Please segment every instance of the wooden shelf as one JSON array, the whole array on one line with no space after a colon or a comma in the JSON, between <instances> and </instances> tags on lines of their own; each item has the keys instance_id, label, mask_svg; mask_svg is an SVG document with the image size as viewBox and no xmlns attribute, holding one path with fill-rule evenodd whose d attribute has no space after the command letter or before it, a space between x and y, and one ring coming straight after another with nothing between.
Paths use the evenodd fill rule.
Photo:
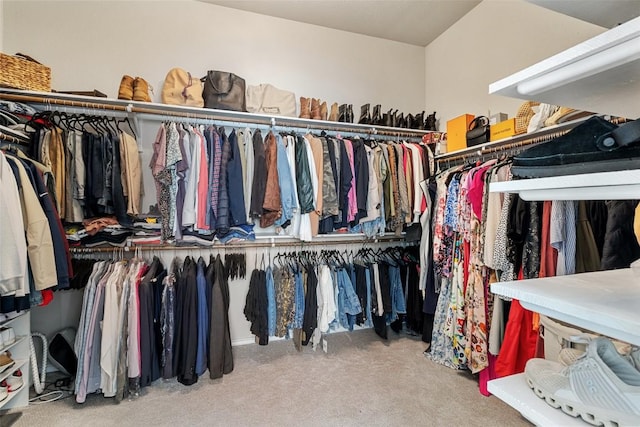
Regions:
<instances>
[{"instance_id":1,"label":"wooden shelf","mask_svg":"<svg viewBox=\"0 0 640 427\"><path fill-rule=\"evenodd\" d=\"M640 199L640 170L627 170L625 171L605 172L599 173L516 180L492 183L490 185L490 192L518 193L521 198L525 200L609 200Z\"/></svg>"},{"instance_id":2,"label":"wooden shelf","mask_svg":"<svg viewBox=\"0 0 640 427\"><path fill-rule=\"evenodd\" d=\"M637 312L640 308L640 272L629 269L623 269L509 282L499 282L491 284L491 291L495 294L519 300L522 306L528 309L585 329L635 345L640 347L640 316Z\"/></svg>"},{"instance_id":3,"label":"wooden shelf","mask_svg":"<svg viewBox=\"0 0 640 427\"><path fill-rule=\"evenodd\" d=\"M580 418L575 418L566 414L559 409L556 409L547 404L544 400L536 396L526 383L524 374L518 374L490 381L486 384L489 392L520 412L523 417L537 426L589 426Z\"/></svg>"},{"instance_id":4,"label":"wooden shelf","mask_svg":"<svg viewBox=\"0 0 640 427\"><path fill-rule=\"evenodd\" d=\"M597 113L614 115L634 119L640 116L640 104L637 100L637 96L640 91L640 16L575 46L489 85L489 93L528 100L533 100L556 105L560 105Z\"/></svg>"}]
</instances>

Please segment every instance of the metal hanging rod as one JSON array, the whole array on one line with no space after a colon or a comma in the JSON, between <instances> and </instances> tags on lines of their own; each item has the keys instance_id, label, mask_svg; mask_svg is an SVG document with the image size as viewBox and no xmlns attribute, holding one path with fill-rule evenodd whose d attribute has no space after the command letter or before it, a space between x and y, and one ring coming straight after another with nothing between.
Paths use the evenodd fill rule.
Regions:
<instances>
[{"instance_id":1,"label":"metal hanging rod","mask_svg":"<svg viewBox=\"0 0 640 427\"><path fill-rule=\"evenodd\" d=\"M488 156L520 149L532 145L544 142L549 141L565 134L575 127L587 120L591 116L558 125L543 128L530 134L524 134L504 139L499 141L491 142L445 154L435 156L435 160L439 163L454 164L462 160L474 158L484 158ZM624 123L627 119L615 117L607 119L614 124Z\"/></svg>"},{"instance_id":2,"label":"metal hanging rod","mask_svg":"<svg viewBox=\"0 0 640 427\"><path fill-rule=\"evenodd\" d=\"M577 120L561 124L543 128L530 134L522 134L496 141L489 142L472 147L465 148L460 150L435 156L435 161L454 161L457 159L473 156L477 156L479 152L492 152L496 150L505 150L509 147L527 145L533 143L532 141L537 140L540 142L540 138L550 135L556 137L564 133L588 119L585 117Z\"/></svg>"},{"instance_id":3,"label":"metal hanging rod","mask_svg":"<svg viewBox=\"0 0 640 427\"><path fill-rule=\"evenodd\" d=\"M294 127L300 129L333 131L408 138L420 138L431 131L401 128L394 128L369 125L315 120L281 116L270 116L259 114L163 104L111 99L97 99L93 97L55 93L24 91L1 88L0 93L0 98L12 101L44 105L48 109L58 106L65 106L77 108L147 114L161 116L165 119L172 117L252 124L275 126Z\"/></svg>"},{"instance_id":4,"label":"metal hanging rod","mask_svg":"<svg viewBox=\"0 0 640 427\"><path fill-rule=\"evenodd\" d=\"M389 235L368 239L348 239L344 238L332 239L327 239L323 238L307 242L298 240L292 241L288 239L279 239L275 237L260 238L259 240L253 241L238 242L230 244L215 244L211 246L202 246L196 245L180 246L172 244L150 245L137 245L133 244L129 246L119 247L76 247L70 248L71 254L106 253L115 253L121 251L127 252L134 251L165 251L174 250L181 251L186 250L219 251L231 251L239 249L250 248L294 247L302 249L314 246L327 246L351 244L360 245L395 243L399 242L405 245L412 245L414 242L406 242L403 236Z\"/></svg>"}]
</instances>

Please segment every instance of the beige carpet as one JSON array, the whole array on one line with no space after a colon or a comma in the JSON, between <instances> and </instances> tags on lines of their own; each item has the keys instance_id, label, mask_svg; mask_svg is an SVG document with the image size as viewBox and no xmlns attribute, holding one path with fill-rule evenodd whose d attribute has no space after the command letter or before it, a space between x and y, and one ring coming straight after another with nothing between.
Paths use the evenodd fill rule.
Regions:
<instances>
[{"instance_id":1,"label":"beige carpet","mask_svg":"<svg viewBox=\"0 0 640 427\"><path fill-rule=\"evenodd\" d=\"M518 413L495 397L484 397L479 393L476 380L468 373L455 371L427 360L422 353L425 346L419 339L390 332L390 340L382 342L371 329L347 333L338 333L328 336L328 353L307 348L301 353L296 352L291 341L276 341L265 347L251 345L234 348L235 371L218 381L209 380L207 372L194 386L186 387L173 380L161 380L146 388L138 399L118 403L94 394L82 405L76 404L73 397L59 402L30 406L19 413L11 412L0 417L0 426L132 426L136 425L171 426L395 426L530 426Z\"/></svg>"}]
</instances>

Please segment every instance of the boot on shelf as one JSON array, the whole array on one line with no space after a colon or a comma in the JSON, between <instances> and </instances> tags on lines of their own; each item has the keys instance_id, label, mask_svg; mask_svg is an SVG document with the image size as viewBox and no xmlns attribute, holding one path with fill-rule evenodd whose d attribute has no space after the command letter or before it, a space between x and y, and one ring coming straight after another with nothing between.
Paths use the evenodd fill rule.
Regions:
<instances>
[{"instance_id":1,"label":"boot on shelf","mask_svg":"<svg viewBox=\"0 0 640 427\"><path fill-rule=\"evenodd\" d=\"M361 124L371 124L370 105L371 104L365 104L361 106L361 110L360 117L358 123Z\"/></svg>"},{"instance_id":2,"label":"boot on shelf","mask_svg":"<svg viewBox=\"0 0 640 427\"><path fill-rule=\"evenodd\" d=\"M343 104L339 106L338 111L338 122L346 122L347 120L347 105L345 104Z\"/></svg>"},{"instance_id":3,"label":"boot on shelf","mask_svg":"<svg viewBox=\"0 0 640 427\"><path fill-rule=\"evenodd\" d=\"M354 121L354 117L353 108L352 104L348 104L347 109L346 117L346 121L349 123L353 123Z\"/></svg>"},{"instance_id":4,"label":"boot on shelf","mask_svg":"<svg viewBox=\"0 0 640 427\"><path fill-rule=\"evenodd\" d=\"M326 121L328 117L328 113L327 104L326 102L322 102L322 103L320 106L320 112L321 120Z\"/></svg>"},{"instance_id":5,"label":"boot on shelf","mask_svg":"<svg viewBox=\"0 0 640 427\"><path fill-rule=\"evenodd\" d=\"M149 92L150 87L147 81L140 77L136 77L133 82L133 101L152 102Z\"/></svg>"},{"instance_id":6,"label":"boot on shelf","mask_svg":"<svg viewBox=\"0 0 640 427\"><path fill-rule=\"evenodd\" d=\"M422 111L422 112L414 116L414 129L424 130L424 111Z\"/></svg>"},{"instance_id":7,"label":"boot on shelf","mask_svg":"<svg viewBox=\"0 0 640 427\"><path fill-rule=\"evenodd\" d=\"M396 126L394 127L402 128L406 128L406 120L404 117L404 113L400 113L400 114L396 119Z\"/></svg>"},{"instance_id":8,"label":"boot on shelf","mask_svg":"<svg viewBox=\"0 0 640 427\"><path fill-rule=\"evenodd\" d=\"M391 127L398 127L398 118L397 114L398 110L397 109L391 113Z\"/></svg>"},{"instance_id":9,"label":"boot on shelf","mask_svg":"<svg viewBox=\"0 0 640 427\"><path fill-rule=\"evenodd\" d=\"M337 122L338 120L338 103L336 103L334 102L331 106L330 113L328 119L330 121Z\"/></svg>"},{"instance_id":10,"label":"boot on shelf","mask_svg":"<svg viewBox=\"0 0 640 427\"><path fill-rule=\"evenodd\" d=\"M437 126L436 111L432 114L428 115L425 121L425 130L436 131L437 131Z\"/></svg>"},{"instance_id":11,"label":"boot on shelf","mask_svg":"<svg viewBox=\"0 0 640 427\"><path fill-rule=\"evenodd\" d=\"M392 109L391 109L386 113L384 113L381 124L386 127L391 127L393 123L392 116Z\"/></svg>"},{"instance_id":12,"label":"boot on shelf","mask_svg":"<svg viewBox=\"0 0 640 427\"><path fill-rule=\"evenodd\" d=\"M373 111L371 119L371 124L377 125L381 125L382 123L382 118L380 113L381 111L381 105L379 104L373 107Z\"/></svg>"},{"instance_id":13,"label":"boot on shelf","mask_svg":"<svg viewBox=\"0 0 640 427\"><path fill-rule=\"evenodd\" d=\"M134 80L132 76L124 75L121 80L118 92L118 99L128 100L132 100L133 98L134 89L133 84L134 86Z\"/></svg>"},{"instance_id":14,"label":"boot on shelf","mask_svg":"<svg viewBox=\"0 0 640 427\"><path fill-rule=\"evenodd\" d=\"M303 119L309 119L311 118L311 114L310 110L311 106L311 100L310 98L300 97L300 115L299 117Z\"/></svg>"},{"instance_id":15,"label":"boot on shelf","mask_svg":"<svg viewBox=\"0 0 640 427\"><path fill-rule=\"evenodd\" d=\"M414 120L414 116L410 113L406 116L406 125L405 127L409 129L414 129L415 124Z\"/></svg>"},{"instance_id":16,"label":"boot on shelf","mask_svg":"<svg viewBox=\"0 0 640 427\"><path fill-rule=\"evenodd\" d=\"M320 108L320 104L319 99L313 98L312 97L311 104L311 119L315 120L319 120L321 119Z\"/></svg>"}]
</instances>

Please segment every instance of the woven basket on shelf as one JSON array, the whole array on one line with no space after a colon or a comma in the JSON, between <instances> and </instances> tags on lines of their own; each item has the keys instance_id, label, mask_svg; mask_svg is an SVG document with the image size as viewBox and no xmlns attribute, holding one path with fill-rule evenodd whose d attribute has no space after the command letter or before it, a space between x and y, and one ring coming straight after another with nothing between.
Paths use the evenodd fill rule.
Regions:
<instances>
[{"instance_id":1,"label":"woven basket on shelf","mask_svg":"<svg viewBox=\"0 0 640 427\"><path fill-rule=\"evenodd\" d=\"M28 60L22 57L8 55L0 52L0 86L27 90L51 92L51 69L33 60Z\"/></svg>"}]
</instances>

